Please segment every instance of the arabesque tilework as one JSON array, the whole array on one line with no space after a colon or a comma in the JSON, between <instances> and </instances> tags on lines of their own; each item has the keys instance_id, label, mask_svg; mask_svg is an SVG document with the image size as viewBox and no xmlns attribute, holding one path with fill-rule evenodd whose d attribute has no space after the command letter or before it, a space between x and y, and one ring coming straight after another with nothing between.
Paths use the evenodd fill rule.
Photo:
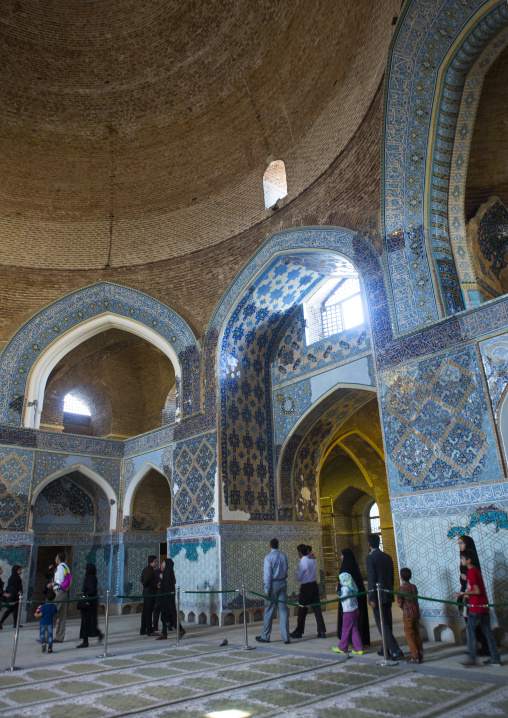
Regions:
<instances>
[{"instance_id":1,"label":"arabesque tilework","mask_svg":"<svg viewBox=\"0 0 508 718\"><path fill-rule=\"evenodd\" d=\"M454 592L459 589L459 568L457 538L461 533L469 534L475 541L490 602L506 602L508 594L508 567L505 550L508 526L504 521L508 507L508 482L471 487L458 490L440 491L392 499L392 508L397 538L400 565L409 566L421 595L454 601ZM420 601L421 617L433 620L452 619L462 625L463 621L455 607ZM507 613L497 609L497 620L507 620ZM501 523L496 522L496 514L501 517Z\"/></svg>"},{"instance_id":2,"label":"arabesque tilework","mask_svg":"<svg viewBox=\"0 0 508 718\"><path fill-rule=\"evenodd\" d=\"M479 343L485 375L487 379L490 398L494 413L498 410L500 401L508 384L508 334L503 334L491 339Z\"/></svg>"},{"instance_id":3,"label":"arabesque tilework","mask_svg":"<svg viewBox=\"0 0 508 718\"><path fill-rule=\"evenodd\" d=\"M196 439L175 444L173 455L173 467L172 482L173 488L172 525L176 526L186 523L199 523L205 521L212 521L215 516L214 502L215 498L215 478L217 466L216 454L217 434L213 432Z\"/></svg>"},{"instance_id":4,"label":"arabesque tilework","mask_svg":"<svg viewBox=\"0 0 508 718\"><path fill-rule=\"evenodd\" d=\"M501 32L477 57L466 78L457 119L448 189L448 229L461 283L469 286L474 282L479 282L483 289L486 285L491 296L496 296L496 292L491 290L492 278L489 271L474 255L474 247L470 246L466 240L465 195L468 163L476 114L486 74L508 43L508 32ZM483 276L477 275L479 269ZM475 306L470 300L469 304Z\"/></svg>"},{"instance_id":5,"label":"arabesque tilework","mask_svg":"<svg viewBox=\"0 0 508 718\"><path fill-rule=\"evenodd\" d=\"M77 472L71 472L52 481L38 495L34 505L32 527L35 532L48 533L61 533L68 532L89 534L107 532L109 527L110 504L103 490L94 482L87 477Z\"/></svg>"},{"instance_id":6,"label":"arabesque tilework","mask_svg":"<svg viewBox=\"0 0 508 718\"><path fill-rule=\"evenodd\" d=\"M500 474L495 438L491 422L479 364L473 346L407 366L379 376L380 403L387 453L391 496L406 492L442 488L491 481L493 476Z\"/></svg>"},{"instance_id":7,"label":"arabesque tilework","mask_svg":"<svg viewBox=\"0 0 508 718\"><path fill-rule=\"evenodd\" d=\"M385 247L398 333L403 334L438 320L439 312L431 275L435 269L446 314L452 314L464 308L457 271L451 249L448 227L448 183L457 116L467 71L491 39L508 24L508 10L502 2L492 8L490 3L480 0L469 0L457 3L453 0L442 0L434 4L415 2L406 4L391 52L386 93L385 126L383 169L384 181L383 211L386 236ZM436 132L432 155L435 168L432 178L431 197L424 197L428 153L435 102L441 102L436 121L441 130ZM456 49L444 77L442 93L436 91L436 81L442 64L453 45ZM427 254L423 227L428 227L433 249L432 259ZM477 19L468 36L463 37L465 25L473 18Z\"/></svg>"},{"instance_id":8,"label":"arabesque tilework","mask_svg":"<svg viewBox=\"0 0 508 718\"><path fill-rule=\"evenodd\" d=\"M17 531L23 531L26 526L30 488L34 459L34 452L11 446L0 446L0 490L1 526L2 530Z\"/></svg>"},{"instance_id":9,"label":"arabesque tilework","mask_svg":"<svg viewBox=\"0 0 508 718\"><path fill-rule=\"evenodd\" d=\"M271 372L272 384L274 388L281 385L301 379L308 374L350 361L354 358L362 356L371 350L372 344L369 330L365 325L341 332L339 337L333 336L307 346L305 335L305 322L301 304L292 315L290 319L282 328L280 333L282 337L278 345L274 349L274 359Z\"/></svg>"},{"instance_id":10,"label":"arabesque tilework","mask_svg":"<svg viewBox=\"0 0 508 718\"><path fill-rule=\"evenodd\" d=\"M221 343L220 364L222 477L226 504L232 510L241 510L252 520L273 520L275 515L274 468L273 463L270 376L266 358L272 355L277 337L288 317L288 313L323 277L316 269L328 271L327 266L333 266L334 254L325 251L331 249L350 259L362 270L366 288L372 299L373 326L386 336L388 313L380 269L371 246L361 237L342 230L304 230L284 232L276 235L261 249L238 279L236 298L232 290L224 298L213 321L225 315L227 306L233 311L225 324ZM318 250L322 250L322 263L301 261L304 255L316 259ZM294 251L303 249L308 241L316 247L313 252L300 252L294 259ZM255 278L254 273L265 255L268 260L264 270ZM248 281L250 275L253 283L245 285L244 293L240 292L240 281ZM269 256L285 250L288 255L269 260ZM342 338L339 334L336 339L340 342Z\"/></svg>"}]
</instances>

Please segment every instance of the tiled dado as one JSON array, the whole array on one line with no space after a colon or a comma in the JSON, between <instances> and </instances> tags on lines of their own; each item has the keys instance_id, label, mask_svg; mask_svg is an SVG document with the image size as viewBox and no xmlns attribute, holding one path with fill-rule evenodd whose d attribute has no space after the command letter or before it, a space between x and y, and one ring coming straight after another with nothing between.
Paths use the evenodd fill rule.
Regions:
<instances>
[{"instance_id":1,"label":"tiled dado","mask_svg":"<svg viewBox=\"0 0 508 718\"><path fill-rule=\"evenodd\" d=\"M436 491L392 498L391 503L398 550L399 564L410 567L420 595L446 600L454 600L454 592L459 589L459 574L457 537L463 534L470 535L475 541L490 602L502 602L508 599L508 567L506 563L506 543L508 536L508 481L490 484L466 487L460 489ZM442 621L447 623L451 620L463 623L455 607L420 600L421 616L430 621Z\"/></svg>"}]
</instances>

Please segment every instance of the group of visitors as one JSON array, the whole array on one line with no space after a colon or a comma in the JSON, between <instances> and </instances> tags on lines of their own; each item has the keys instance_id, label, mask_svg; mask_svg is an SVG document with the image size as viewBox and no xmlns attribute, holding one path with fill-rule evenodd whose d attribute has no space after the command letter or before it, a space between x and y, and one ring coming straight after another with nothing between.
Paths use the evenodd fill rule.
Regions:
<instances>
[{"instance_id":1,"label":"group of visitors","mask_svg":"<svg viewBox=\"0 0 508 718\"><path fill-rule=\"evenodd\" d=\"M370 642L368 604L372 610L378 631L385 636L387 657L402 660L405 656L393 634L392 604L396 601L402 612L404 629L411 656L407 663L420 663L423 658L423 645L419 630L420 613L417 586L411 583L412 573L406 566L400 570L400 589L394 592L394 565L391 557L380 549L380 534L371 534L368 538L369 553L366 559L367 577L367 592L355 556L349 548L342 549L337 588L340 597L337 628L339 644L331 649L337 653L347 653L351 644L351 654L362 654ZM315 615L318 638L326 638L326 628L321 610L316 558L310 545L300 544L297 548L299 559L295 580L300 584L297 626L290 634L287 601L288 562L286 555L279 550L279 541L275 538L270 541L270 550L264 560L264 594L266 598L263 631L256 641L269 644L275 608L279 611L281 636L285 644L304 637L307 610L311 607ZM465 666L477 666L477 640L480 644L480 655L489 656L485 664L501 666L499 654L491 628L488 602L475 543L471 537L463 534L458 541L460 552L460 591L455 594L466 622L468 655L461 663ZM178 618L175 597L176 578L172 558L164 558L159 569L157 556L151 554L141 576L143 599L140 634L166 640L169 631L178 629L180 639L185 633ZM64 642L71 575L64 553L59 553L44 575L43 591L47 601L38 606L34 616L40 621L40 642L43 652L53 653L53 643ZM85 576L78 606L81 612L80 648L88 647L90 637L104 638L97 624L98 586L96 565L90 562L85 566ZM1 630L7 617L12 614L15 627L19 618L19 599L23 592L21 565L14 565L6 587L2 579L3 570L0 566L0 603L9 603L0 620ZM159 617L162 624L162 632L158 631ZM56 635L53 639L53 629L56 625Z\"/></svg>"},{"instance_id":2,"label":"group of visitors","mask_svg":"<svg viewBox=\"0 0 508 718\"><path fill-rule=\"evenodd\" d=\"M72 582L71 572L66 562L66 553L59 553L44 573L44 583L41 590L47 600L37 607L34 615L39 622L40 632L39 636L42 652L53 653L53 643L64 643L65 636L69 590ZM76 648L88 647L90 637L97 637L100 643L104 635L97 626L98 603L98 587L96 565L88 562L84 570L85 576L81 593L77 605L81 613L80 638L82 642ZM12 569L11 575L5 589L1 576L3 571L0 566L0 602L8 602L9 605L0 620L0 630L8 616L12 613L15 628L18 622L19 608L19 598L24 594L21 576L23 568L16 564Z\"/></svg>"},{"instance_id":3,"label":"group of visitors","mask_svg":"<svg viewBox=\"0 0 508 718\"><path fill-rule=\"evenodd\" d=\"M388 658L404 660L404 654L393 634L392 604L396 601L402 612L404 630L411 656L406 663L421 663L423 659L423 644L419 629L420 613L417 586L411 582L412 572L407 566L400 570L401 583L398 591L394 591L394 565L391 556L380 549L380 534L371 534L368 538L369 553L366 559L367 577L367 592L355 556L349 548L343 548L336 590L342 599L339 603L337 633L340 640L338 646L331 649L337 653L347 653L352 644L351 654L362 654L365 646L370 645L368 605L370 605L380 636L384 633ZM300 585L297 628L289 634L289 618L287 606L287 586L288 564L286 555L279 550L279 542L275 538L270 541L270 550L264 561L264 594L266 598L263 631L256 641L269 644L275 607L279 610L281 636L285 644L303 637L307 611L311 606L316 618L318 638L326 638L326 630L320 606L319 587L317 581L317 562L310 546L301 544L296 548L300 559L295 578ZM500 657L490 626L488 600L473 539L467 535L459 538L461 591L456 594L458 601L462 604L467 627L468 657L460 663L465 666L477 666L476 643L478 639L482 647L481 654L491 656L484 664L501 666ZM377 655L384 656L384 650L380 650Z\"/></svg>"},{"instance_id":4,"label":"group of visitors","mask_svg":"<svg viewBox=\"0 0 508 718\"><path fill-rule=\"evenodd\" d=\"M173 560L169 557L163 560L159 569L156 555L149 555L148 560L148 565L143 569L140 580L142 585L143 597L143 606L141 620L140 635L154 636L158 640L165 640L169 631L178 629L180 639L185 635L185 631L178 620L175 595L176 580ZM158 633L158 622L160 616L162 626L162 632Z\"/></svg>"}]
</instances>

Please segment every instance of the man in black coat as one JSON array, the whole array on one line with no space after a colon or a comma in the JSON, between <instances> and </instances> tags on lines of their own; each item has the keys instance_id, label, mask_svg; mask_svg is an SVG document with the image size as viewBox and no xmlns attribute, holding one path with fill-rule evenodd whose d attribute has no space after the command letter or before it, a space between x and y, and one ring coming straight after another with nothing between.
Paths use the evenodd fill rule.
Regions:
<instances>
[{"instance_id":1,"label":"man in black coat","mask_svg":"<svg viewBox=\"0 0 508 718\"><path fill-rule=\"evenodd\" d=\"M393 591L394 587L394 572L393 561L390 556L379 549L380 539L379 534L371 534L368 538L370 552L366 560L369 597L369 603L373 611L378 630L381 635L381 613L383 621L388 651L394 659L403 659L404 655L393 635L392 628L392 605L395 596L391 593L381 592L381 608L378 604L377 586L378 582L381 588ZM384 655L382 650L377 654Z\"/></svg>"},{"instance_id":2,"label":"man in black coat","mask_svg":"<svg viewBox=\"0 0 508 718\"><path fill-rule=\"evenodd\" d=\"M148 558L148 564L143 570L140 578L143 589L143 609L141 619L141 624L140 635L155 636L152 623L153 612L154 608L157 589L158 584L155 572L158 562L156 555L150 555Z\"/></svg>"}]
</instances>

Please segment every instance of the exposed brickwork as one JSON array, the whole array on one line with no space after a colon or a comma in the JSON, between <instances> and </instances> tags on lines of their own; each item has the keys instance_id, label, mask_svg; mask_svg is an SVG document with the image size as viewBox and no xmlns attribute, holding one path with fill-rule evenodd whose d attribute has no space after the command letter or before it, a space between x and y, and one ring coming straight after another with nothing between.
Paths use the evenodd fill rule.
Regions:
<instances>
[{"instance_id":1,"label":"exposed brickwork","mask_svg":"<svg viewBox=\"0 0 508 718\"><path fill-rule=\"evenodd\" d=\"M220 298L236 275L262 243L276 231L294 226L317 225L337 225L363 229L367 220L377 221L380 204L380 165L379 161L381 130L382 89L380 86L371 107L353 139L337 158L332 167L305 192L293 201L283 200L286 204L276 212L269 211L267 219L246 232L231 238L210 250L194 251L186 256L136 267L126 267L96 271L38 270L7 266L0 269L0 339L6 342L22 323L47 304L74 289L85 286L95 281L112 281L144 291L166 303L183 316L198 336L202 334Z\"/></svg>"},{"instance_id":2,"label":"exposed brickwork","mask_svg":"<svg viewBox=\"0 0 508 718\"><path fill-rule=\"evenodd\" d=\"M129 0L90 5L77 0L57 5L35 0L28 6L6 3L0 30L0 57L3 69L0 145L4 183L0 204L0 229L5 263L35 267L94 268L129 265L179 256L218 244L265 219L262 178L270 158L285 160L290 198L297 197L331 165L339 152L346 148L365 115L384 71L396 0L325 0L314 7L288 0L258 4L212 0L189 6L155 0L140 7Z\"/></svg>"},{"instance_id":3,"label":"exposed brickwork","mask_svg":"<svg viewBox=\"0 0 508 718\"><path fill-rule=\"evenodd\" d=\"M508 124L506 114L508 103L508 49L505 49L488 72L485 78L475 121L468 168L465 202L466 219L473 217L481 204L487 201L491 195L497 195L508 207Z\"/></svg>"},{"instance_id":4,"label":"exposed brickwork","mask_svg":"<svg viewBox=\"0 0 508 718\"><path fill-rule=\"evenodd\" d=\"M121 438L132 436L161 426L166 398L175 380L174 370L170 361L162 352L139 337L120 330L114 329L101 333L81 344L66 355L53 369L47 385L41 421L45 428L59 431L65 425L65 430L86 435ZM66 426L63 420L63 399L70 390L91 410L92 420L89 427Z\"/></svg>"},{"instance_id":5,"label":"exposed brickwork","mask_svg":"<svg viewBox=\"0 0 508 718\"><path fill-rule=\"evenodd\" d=\"M131 521L132 530L152 530L158 532L164 532L171 524L171 491L167 479L154 469L150 469L139 485L133 497ZM125 506L125 513L130 509Z\"/></svg>"}]
</instances>

